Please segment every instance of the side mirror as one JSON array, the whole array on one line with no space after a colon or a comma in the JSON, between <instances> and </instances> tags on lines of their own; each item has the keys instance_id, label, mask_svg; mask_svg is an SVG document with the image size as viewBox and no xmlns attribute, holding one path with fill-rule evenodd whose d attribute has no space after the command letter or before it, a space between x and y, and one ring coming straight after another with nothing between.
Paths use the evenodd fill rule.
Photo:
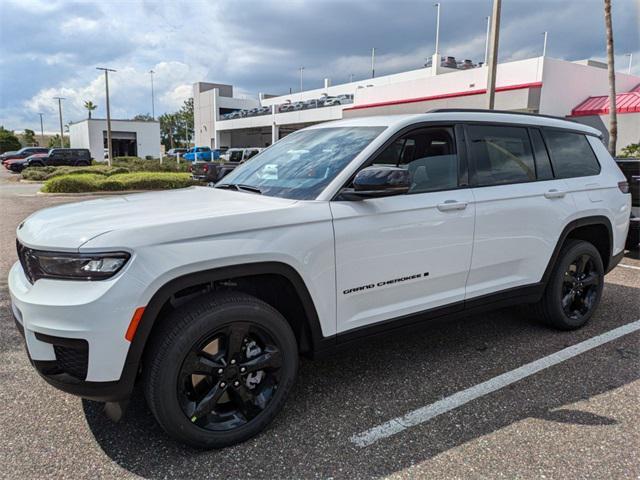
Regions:
<instances>
[{"instance_id":1,"label":"side mirror","mask_svg":"<svg viewBox=\"0 0 640 480\"><path fill-rule=\"evenodd\" d=\"M345 189L341 192L343 196L348 199L359 199L381 197L403 194L407 193L411 186L411 176L408 170L402 168L391 166L371 166L358 171L352 183L354 188Z\"/></svg>"}]
</instances>

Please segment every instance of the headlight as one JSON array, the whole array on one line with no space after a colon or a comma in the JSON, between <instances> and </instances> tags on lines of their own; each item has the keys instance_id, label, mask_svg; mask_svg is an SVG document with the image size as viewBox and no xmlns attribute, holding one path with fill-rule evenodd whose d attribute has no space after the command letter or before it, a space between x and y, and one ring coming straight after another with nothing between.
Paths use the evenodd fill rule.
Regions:
<instances>
[{"instance_id":1,"label":"headlight","mask_svg":"<svg viewBox=\"0 0 640 480\"><path fill-rule=\"evenodd\" d=\"M43 278L77 280L100 280L108 278L116 274L126 263L130 257L129 253L123 252L88 254L80 254L39 251L28 248L18 243L18 254L25 273L31 282Z\"/></svg>"}]
</instances>

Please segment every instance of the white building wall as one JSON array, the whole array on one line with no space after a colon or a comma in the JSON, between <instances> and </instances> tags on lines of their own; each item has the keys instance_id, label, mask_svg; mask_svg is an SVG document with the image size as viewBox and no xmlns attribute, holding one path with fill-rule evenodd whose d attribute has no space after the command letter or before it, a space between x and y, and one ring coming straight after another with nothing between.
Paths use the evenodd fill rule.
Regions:
<instances>
[{"instance_id":1,"label":"white building wall","mask_svg":"<svg viewBox=\"0 0 640 480\"><path fill-rule=\"evenodd\" d=\"M132 132L136 133L137 151L139 157L151 156L158 159L160 155L160 126L158 121L149 121L111 120L111 128L112 132ZM74 148L89 148L92 157L97 161L104 161L104 133L107 129L107 122L103 119L87 119L80 122L75 123L70 126L70 145Z\"/></svg>"},{"instance_id":2,"label":"white building wall","mask_svg":"<svg viewBox=\"0 0 640 480\"><path fill-rule=\"evenodd\" d=\"M545 57L542 80L543 86L540 104L541 113L560 116L570 115L573 108L590 96L608 95L608 74L607 69L594 67L576 63ZM636 86L640 81L639 77L616 71L616 89L618 93L626 92Z\"/></svg>"}]
</instances>

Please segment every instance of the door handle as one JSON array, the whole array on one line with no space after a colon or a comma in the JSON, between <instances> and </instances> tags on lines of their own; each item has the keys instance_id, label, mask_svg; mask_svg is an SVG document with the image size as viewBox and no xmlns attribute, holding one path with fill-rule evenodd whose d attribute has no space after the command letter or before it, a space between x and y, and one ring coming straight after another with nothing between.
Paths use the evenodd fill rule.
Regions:
<instances>
[{"instance_id":1,"label":"door handle","mask_svg":"<svg viewBox=\"0 0 640 480\"><path fill-rule=\"evenodd\" d=\"M442 211L446 211L463 210L467 207L468 203L466 202L460 202L453 200L446 200L445 202L437 205L438 210Z\"/></svg>"},{"instance_id":2,"label":"door handle","mask_svg":"<svg viewBox=\"0 0 640 480\"><path fill-rule=\"evenodd\" d=\"M545 198L550 199L562 198L566 196L566 192L557 190L558 189L552 189L544 193Z\"/></svg>"}]
</instances>

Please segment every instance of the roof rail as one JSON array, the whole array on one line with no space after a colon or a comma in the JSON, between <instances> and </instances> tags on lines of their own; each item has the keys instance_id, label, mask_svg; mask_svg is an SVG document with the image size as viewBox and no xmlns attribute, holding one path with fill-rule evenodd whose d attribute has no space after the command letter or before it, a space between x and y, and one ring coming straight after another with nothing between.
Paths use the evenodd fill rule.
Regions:
<instances>
[{"instance_id":1,"label":"roof rail","mask_svg":"<svg viewBox=\"0 0 640 480\"><path fill-rule=\"evenodd\" d=\"M491 113L500 114L519 115L540 117L579 123L572 119L564 117L534 113L516 111L500 110L479 109L467 108L438 108L427 111L426 113Z\"/></svg>"}]
</instances>

